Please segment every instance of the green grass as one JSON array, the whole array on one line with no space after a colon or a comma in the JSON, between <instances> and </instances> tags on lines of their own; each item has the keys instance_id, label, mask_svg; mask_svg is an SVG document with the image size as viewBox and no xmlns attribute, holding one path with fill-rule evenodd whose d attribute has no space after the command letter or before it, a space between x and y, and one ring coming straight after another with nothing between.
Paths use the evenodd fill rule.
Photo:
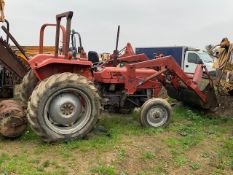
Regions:
<instances>
[{"instance_id":1,"label":"green grass","mask_svg":"<svg viewBox=\"0 0 233 175\"><path fill-rule=\"evenodd\" d=\"M172 159L174 160L174 165L179 167L182 166L186 165L188 163L188 159L184 156L182 155L178 155L180 156L176 156Z\"/></svg>"},{"instance_id":2,"label":"green grass","mask_svg":"<svg viewBox=\"0 0 233 175\"><path fill-rule=\"evenodd\" d=\"M90 172L93 173L97 173L99 175L116 175L116 171L114 167L113 166L99 165L95 167L90 169Z\"/></svg>"},{"instance_id":3,"label":"green grass","mask_svg":"<svg viewBox=\"0 0 233 175\"><path fill-rule=\"evenodd\" d=\"M47 160L41 163L38 163L41 161L30 160L26 154L22 153L23 154L14 155L10 157L9 161L5 162L1 167L1 172L4 172L5 174L9 174L13 173L23 175L29 175L33 174L38 175L52 175L50 174L65 175L66 173L66 172L63 167L59 166L57 166L55 167L54 165L50 164L49 160ZM52 172L46 170L46 168L50 167L50 165L53 170Z\"/></svg>"},{"instance_id":4,"label":"green grass","mask_svg":"<svg viewBox=\"0 0 233 175\"><path fill-rule=\"evenodd\" d=\"M5 153L2 153L0 156L0 165L1 165L7 160L9 160L9 155Z\"/></svg>"},{"instance_id":5,"label":"green grass","mask_svg":"<svg viewBox=\"0 0 233 175\"><path fill-rule=\"evenodd\" d=\"M147 151L145 153L144 151L143 158L146 159L150 159L150 160L155 158L155 154L153 152Z\"/></svg>"},{"instance_id":6,"label":"green grass","mask_svg":"<svg viewBox=\"0 0 233 175\"><path fill-rule=\"evenodd\" d=\"M182 154L190 150L201 142L207 138L216 141L216 153L217 153L214 157L210 157L209 152L201 155L209 159L210 165L218 169L223 170L227 168L233 168L233 141L232 137L227 136L226 133L229 132L229 126L233 124L231 119L227 120L219 117L211 118L206 115L202 112L194 112L188 108L175 108L174 111L175 118L174 116L173 122L170 126L169 130L176 133L176 136L168 137L164 139L164 143L168 146L173 157L173 161L175 165L181 166L185 165L189 162ZM200 164L198 163L192 162L188 165L192 168L190 169L196 170L200 168Z\"/></svg>"},{"instance_id":7,"label":"green grass","mask_svg":"<svg viewBox=\"0 0 233 175\"><path fill-rule=\"evenodd\" d=\"M154 168L150 168L145 170L143 170L137 173L137 175L164 175L168 174L165 169L161 166L155 166Z\"/></svg>"},{"instance_id":8,"label":"green grass","mask_svg":"<svg viewBox=\"0 0 233 175\"><path fill-rule=\"evenodd\" d=\"M233 170L233 137L225 139L220 139L220 143L221 147L215 150L216 152L215 156L211 159L210 160L210 165L216 168L216 169L223 170L229 168L232 170Z\"/></svg>"},{"instance_id":9,"label":"green grass","mask_svg":"<svg viewBox=\"0 0 233 175\"><path fill-rule=\"evenodd\" d=\"M157 167L153 168L153 172L157 174L162 175L167 174L166 170L164 170L166 169L161 166L155 166Z\"/></svg>"},{"instance_id":10,"label":"green grass","mask_svg":"<svg viewBox=\"0 0 233 175\"><path fill-rule=\"evenodd\" d=\"M118 150L118 160L121 161L125 160L127 155L127 151L124 149L122 148Z\"/></svg>"},{"instance_id":11,"label":"green grass","mask_svg":"<svg viewBox=\"0 0 233 175\"><path fill-rule=\"evenodd\" d=\"M200 163L196 162L191 162L189 166L194 170L197 170L201 168L201 167Z\"/></svg>"},{"instance_id":12,"label":"green grass","mask_svg":"<svg viewBox=\"0 0 233 175\"><path fill-rule=\"evenodd\" d=\"M100 132L95 133L87 139L73 141L60 143L56 144L51 147L51 144L42 143L37 135L33 131L29 130L20 140L20 142L25 143L29 141L34 143L37 145L35 151L36 153L49 151L54 150L62 154L64 158L72 157L71 150L78 149L83 152L87 152L91 150L95 149L99 151L107 151L119 143L120 143L122 136L143 136L143 135L147 136L156 135L165 132L166 130L162 128L154 129L156 128L143 128L139 123L137 118L139 113L134 112L130 118L124 115L119 115L113 114L111 119L105 116L103 118L98 124L98 125L107 129L107 133L98 133Z\"/></svg>"},{"instance_id":13,"label":"green grass","mask_svg":"<svg viewBox=\"0 0 233 175\"><path fill-rule=\"evenodd\" d=\"M227 128L222 127L221 125L232 123L232 120L227 120L219 118L210 118L202 113L200 113L194 112L188 109L182 108L175 108L174 111L174 115L176 116L170 128L170 130L177 133L177 137L172 137L165 140L169 147L176 145L180 147L184 150L186 150L195 146L205 139L205 138L210 137L213 135L216 139L216 137L221 137L227 132Z\"/></svg>"},{"instance_id":14,"label":"green grass","mask_svg":"<svg viewBox=\"0 0 233 175\"><path fill-rule=\"evenodd\" d=\"M212 170L213 174L220 174L226 171L233 170L233 144L232 129L233 123L232 119L211 118L203 112L194 112L188 108L178 107L174 107L172 119L169 127L156 129L150 128L142 128L138 121L139 113L135 112L129 115L104 114L97 126L105 127L107 132L102 132L94 130L86 139L50 144L43 143L37 135L30 129L19 139L11 142L9 144L14 143L19 146L20 150L18 154L7 152L2 149L5 140L1 140L0 146L1 150L0 155L0 173L10 174L10 173L27 175L28 174L66 174L70 170L81 167L75 163L77 157L85 158L87 154L93 161L88 162L89 166L86 171L86 175L91 173L108 175L121 174L121 175L128 174L127 163L130 159L134 159L135 166L140 165L140 169L135 174L147 175L158 174L169 174L169 167L172 167L173 169L185 167L190 170L190 174L195 174L195 171L206 170L202 163L191 159L186 153L191 151L205 141L211 141L214 145L212 150L204 151L199 152L199 156L209 162L207 167ZM159 139L149 143L142 143L136 146L134 144L137 138ZM105 153L114 153L113 160L110 162L104 159ZM157 148L157 140L163 147L157 150L147 148L151 144ZM41 155L48 155L53 157L41 157ZM25 145L30 145L29 149L23 147ZM167 154L160 153L161 150ZM58 160L54 159L54 154ZM96 167L96 162L100 162ZM135 138L132 142L131 138Z\"/></svg>"}]
</instances>

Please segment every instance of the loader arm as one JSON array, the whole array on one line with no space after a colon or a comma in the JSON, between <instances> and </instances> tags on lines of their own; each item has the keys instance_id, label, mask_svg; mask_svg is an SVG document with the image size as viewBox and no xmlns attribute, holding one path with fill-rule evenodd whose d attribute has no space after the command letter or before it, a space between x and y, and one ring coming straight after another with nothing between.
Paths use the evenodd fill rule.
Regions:
<instances>
[{"instance_id":1,"label":"loader arm","mask_svg":"<svg viewBox=\"0 0 233 175\"><path fill-rule=\"evenodd\" d=\"M125 87L129 94L136 91L138 86L139 86L144 83L153 79L160 79L160 75L168 76L168 74L171 78L170 83L174 88L178 90L182 85L180 81L185 85L187 89L193 92L199 97L203 104L209 103L208 102L208 94L203 90L198 87L198 84L202 78L203 68L208 76L208 73L208 72L204 65L198 65L192 79L186 74L184 72L172 57L173 56L165 56L167 57L163 57L152 60L145 61L133 64L130 64L126 65L127 73L125 74L127 74L125 82ZM136 79L136 69L140 69L143 68L147 68L156 70L157 72L150 76L145 78L143 81L139 82ZM208 77L209 81L209 83L208 87L212 88L213 90L213 85L212 81L209 76ZM167 78L166 78L162 80L162 84L166 84Z\"/></svg>"}]
</instances>

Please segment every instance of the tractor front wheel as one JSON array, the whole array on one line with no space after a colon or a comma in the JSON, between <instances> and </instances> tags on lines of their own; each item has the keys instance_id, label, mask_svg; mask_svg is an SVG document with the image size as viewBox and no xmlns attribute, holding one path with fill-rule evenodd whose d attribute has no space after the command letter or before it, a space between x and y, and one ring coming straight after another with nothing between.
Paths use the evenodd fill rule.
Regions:
<instances>
[{"instance_id":1,"label":"tractor front wheel","mask_svg":"<svg viewBox=\"0 0 233 175\"><path fill-rule=\"evenodd\" d=\"M48 142L52 142L62 140L68 140L81 138L85 136L95 125L97 120L100 113L101 106L100 105L100 98L94 85L91 81L89 81L84 77L76 74L70 73L64 73L60 74L56 74L41 82L33 92L30 99L28 106L28 119L30 123L32 128L44 141Z\"/></svg>"},{"instance_id":2,"label":"tractor front wheel","mask_svg":"<svg viewBox=\"0 0 233 175\"><path fill-rule=\"evenodd\" d=\"M166 100L158 98L153 98L146 101L141 108L140 123L141 121L142 126L147 127L154 127L152 128L164 127L168 125L171 117L171 107L169 103Z\"/></svg>"}]
</instances>

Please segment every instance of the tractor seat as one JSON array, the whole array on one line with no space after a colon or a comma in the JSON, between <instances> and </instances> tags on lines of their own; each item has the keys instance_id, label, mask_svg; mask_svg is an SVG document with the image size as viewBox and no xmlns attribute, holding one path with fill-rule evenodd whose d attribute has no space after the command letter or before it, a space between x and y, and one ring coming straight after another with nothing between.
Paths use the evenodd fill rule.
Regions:
<instances>
[{"instance_id":1,"label":"tractor seat","mask_svg":"<svg viewBox=\"0 0 233 175\"><path fill-rule=\"evenodd\" d=\"M94 64L99 62L99 56L97 52L93 51L89 51L88 54L88 61L90 61Z\"/></svg>"}]
</instances>

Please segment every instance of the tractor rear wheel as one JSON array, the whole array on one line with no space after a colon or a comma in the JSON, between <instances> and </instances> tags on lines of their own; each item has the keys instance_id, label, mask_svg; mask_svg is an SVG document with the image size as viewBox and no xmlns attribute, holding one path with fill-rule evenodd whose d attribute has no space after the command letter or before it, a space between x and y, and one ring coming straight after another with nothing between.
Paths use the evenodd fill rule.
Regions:
<instances>
[{"instance_id":1,"label":"tractor rear wheel","mask_svg":"<svg viewBox=\"0 0 233 175\"><path fill-rule=\"evenodd\" d=\"M147 127L152 127L156 128L160 127L164 127L168 125L171 117L171 107L169 103L165 100L160 98L153 98L146 101L141 108L140 123L141 121L142 126Z\"/></svg>"},{"instance_id":2,"label":"tractor rear wheel","mask_svg":"<svg viewBox=\"0 0 233 175\"><path fill-rule=\"evenodd\" d=\"M20 97L21 101L24 106L27 106L28 101L31 95L39 80L38 79L35 75L31 69L24 77L21 84L20 85Z\"/></svg>"},{"instance_id":3,"label":"tractor rear wheel","mask_svg":"<svg viewBox=\"0 0 233 175\"><path fill-rule=\"evenodd\" d=\"M68 140L81 138L88 134L95 125L100 114L100 98L94 85L91 81L89 81L84 77L76 74L70 73L63 73L61 74L56 74L41 82L32 93L30 100L28 104L28 120L30 123L32 128L37 134L41 136L44 141L48 142L52 142L62 140Z\"/></svg>"}]
</instances>

